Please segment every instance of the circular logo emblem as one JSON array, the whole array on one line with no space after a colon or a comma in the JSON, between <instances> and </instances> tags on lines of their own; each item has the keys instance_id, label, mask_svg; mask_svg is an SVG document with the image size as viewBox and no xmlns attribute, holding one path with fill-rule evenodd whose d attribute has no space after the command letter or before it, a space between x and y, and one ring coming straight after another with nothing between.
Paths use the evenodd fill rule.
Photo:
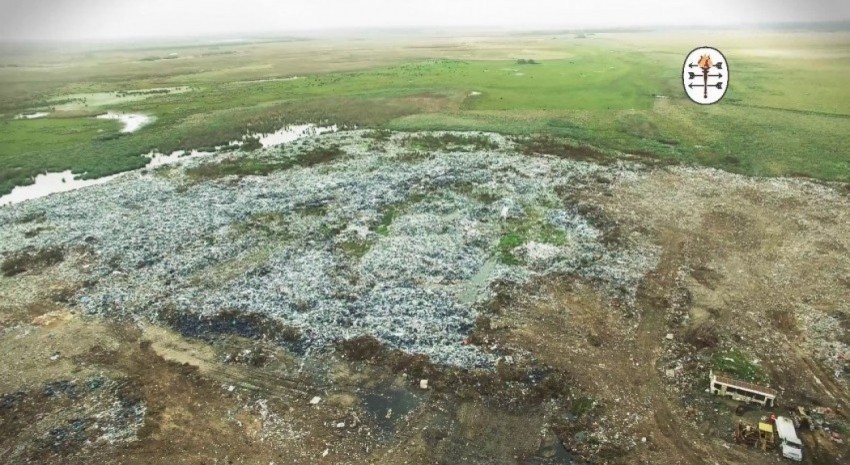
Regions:
<instances>
[{"instance_id":1,"label":"circular logo emblem","mask_svg":"<svg viewBox=\"0 0 850 465\"><path fill-rule=\"evenodd\" d=\"M722 99L728 89L729 77L729 68L724 55L717 49L710 47L700 47L691 51L686 58L683 67L683 82L685 92L690 99L696 103L706 105L715 103Z\"/></svg>"}]
</instances>

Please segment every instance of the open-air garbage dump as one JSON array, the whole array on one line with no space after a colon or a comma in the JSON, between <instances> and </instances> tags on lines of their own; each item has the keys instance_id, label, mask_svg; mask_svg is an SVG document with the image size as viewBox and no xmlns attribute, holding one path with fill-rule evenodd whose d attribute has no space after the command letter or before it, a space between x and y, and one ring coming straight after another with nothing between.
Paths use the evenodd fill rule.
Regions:
<instances>
[{"instance_id":1,"label":"open-air garbage dump","mask_svg":"<svg viewBox=\"0 0 850 465\"><path fill-rule=\"evenodd\" d=\"M766 2L460 1L323 0L319 2L114 0L107 2L0 2L0 464L21 465L710 465L849 464L850 452L850 98L850 4L822 1L767 8Z\"/></svg>"},{"instance_id":2,"label":"open-air garbage dump","mask_svg":"<svg viewBox=\"0 0 850 465\"><path fill-rule=\"evenodd\" d=\"M603 151L583 160L527 150L539 141L487 133L398 133L345 129L258 151L222 153L122 175L106 183L18 204L0 211L5 294L11 307L44 315L14 317L6 331L26 338L28 324L49 331L43 353L18 363L83 364L83 371L62 380L80 417L51 417L28 430L33 442L7 457L37 457L47 437L62 436L52 450L55 457L91 457L95 413L104 394L84 387L94 375L118 387L118 400L95 417L118 415L111 447L142 441L152 413L192 393L181 388L153 403L143 378L188 369L200 376L196 389L209 390L209 422L223 415L240 432L249 417L263 422L252 438L278 438L280 447L305 460L353 454L359 461L377 449L358 446L372 436L388 442L418 420L427 429L449 417L463 418L443 431L475 431L507 424L544 429L539 440L526 436L527 454L542 461L591 460L617 450L650 458L676 443L655 418L663 413L686 434L711 434L721 454L782 454L778 438L768 447L767 428L776 433L775 414L787 410L802 438L814 435L842 450L845 436L841 389L846 389L847 342L841 335L848 289L827 284L842 280L848 257L821 254L820 262L800 259L844 245L848 199L836 188L797 180L759 180L708 169L672 167L627 154L612 163ZM43 395L21 390L2 401L10 409L25 409ZM317 451L305 437L345 434L344 441ZM816 311L810 297L789 304L794 295L813 296L835 304ZM460 444L453 440L424 456L456 453ZM818 445L804 448L805 457L839 453ZM795 238L771 241L784 228L799 228ZM762 276L764 289L736 277L748 274ZM797 337L805 359L782 346ZM480 435L481 447L499 450ZM810 392L824 392L822 400L813 402ZM437 146L424 152L423 140Z\"/></svg>"},{"instance_id":3,"label":"open-air garbage dump","mask_svg":"<svg viewBox=\"0 0 850 465\"><path fill-rule=\"evenodd\" d=\"M227 158L216 163L284 164L305 152L333 154L332 162L280 170L261 178L227 176L204 182L194 180L209 161L191 161L185 166L127 175L111 183L3 210L2 252L12 255L32 250L61 250L86 256L83 278L97 283L75 294L74 303L85 313L156 321L179 317L183 325L229 311L275 319L302 335L290 342L304 351L319 351L340 340L369 334L391 348L427 355L436 363L468 367L493 366L497 355L460 342L470 334L478 313L474 307L492 297L491 285L496 282L524 283L538 276L572 273L593 280L627 302L633 301L638 279L657 262L656 248L646 242L608 248L601 230L561 197L589 183L630 175L627 171L549 157L524 157L511 153L513 144L495 135L477 135L493 149L415 154L402 133L382 145L382 151L369 151L369 132L355 131L317 137L303 144ZM26 238L30 217L37 217L45 232Z\"/></svg>"}]
</instances>

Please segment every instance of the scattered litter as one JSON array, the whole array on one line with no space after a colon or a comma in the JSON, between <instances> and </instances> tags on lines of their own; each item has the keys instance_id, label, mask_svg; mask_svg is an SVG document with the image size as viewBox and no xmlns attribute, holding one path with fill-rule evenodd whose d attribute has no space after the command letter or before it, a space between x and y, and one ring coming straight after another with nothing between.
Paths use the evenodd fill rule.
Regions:
<instances>
[{"instance_id":1,"label":"scattered litter","mask_svg":"<svg viewBox=\"0 0 850 465\"><path fill-rule=\"evenodd\" d=\"M516 154L502 135L485 135L503 149L485 149L458 154L438 151L421 163L386 163L389 154L404 148L399 140L389 139L387 152L371 152L362 144L363 130L323 134L292 145L218 157L250 157L259 163L295 157L312 147L337 145L348 155L326 165L277 171L270 174L188 184L180 173L210 161L193 158L174 168L174 176L164 177L127 173L108 183L0 208L0 256L30 247L90 248L91 268L79 271L95 285L80 292L75 303L88 314L158 319L181 314L186 320L215 317L224 309L266 317L311 335L294 342L302 351L314 351L357 336L370 335L389 347L427 356L436 363L465 367L492 367L499 356L469 343L468 335L477 318L476 303L491 296L491 284L502 281L520 283L552 273L577 275L600 283L626 302L633 302L639 279L657 263L656 247L636 241L627 248L609 248L590 220L554 201L563 190L624 169L548 157L527 157ZM517 263L493 260L503 233L503 220L533 226L535 237L508 252ZM39 211L50 228L33 238L23 238L28 225L17 220ZM468 186L487 186L485 196ZM195 331L210 331L196 324Z\"/></svg>"}]
</instances>

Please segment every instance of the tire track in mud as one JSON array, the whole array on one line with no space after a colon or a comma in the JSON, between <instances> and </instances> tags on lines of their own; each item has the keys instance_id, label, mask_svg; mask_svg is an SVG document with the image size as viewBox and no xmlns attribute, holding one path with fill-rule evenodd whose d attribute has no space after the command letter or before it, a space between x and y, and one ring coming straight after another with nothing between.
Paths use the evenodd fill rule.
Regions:
<instances>
[{"instance_id":1,"label":"tire track in mud","mask_svg":"<svg viewBox=\"0 0 850 465\"><path fill-rule=\"evenodd\" d=\"M636 330L635 347L638 353L644 356L650 371L638 395L645 396L653 406L655 424L664 437L667 447L678 451L685 461L680 463L688 465L706 463L704 451L697 451L687 445L683 433L690 432L690 428L671 411L662 381L656 366L661 349L659 345L667 328L665 314L670 303L667 295L676 285L676 276L684 256L686 247L685 240L676 238L672 247L666 248L656 269L647 274L638 290L638 305L643 308L640 322Z\"/></svg>"},{"instance_id":2,"label":"tire track in mud","mask_svg":"<svg viewBox=\"0 0 850 465\"><path fill-rule=\"evenodd\" d=\"M795 354L806 367L809 371L815 382L831 400L839 405L842 410L846 412L850 411L850 406L845 400L850 396L842 386L834 382L830 374L825 372L812 358L805 355L797 348L794 349Z\"/></svg>"}]
</instances>

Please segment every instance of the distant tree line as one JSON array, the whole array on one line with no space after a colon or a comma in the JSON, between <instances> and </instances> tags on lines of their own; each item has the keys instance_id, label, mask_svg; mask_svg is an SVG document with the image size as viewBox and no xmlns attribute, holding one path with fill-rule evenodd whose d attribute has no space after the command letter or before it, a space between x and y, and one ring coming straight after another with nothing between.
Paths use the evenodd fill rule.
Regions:
<instances>
[{"instance_id":1,"label":"distant tree line","mask_svg":"<svg viewBox=\"0 0 850 465\"><path fill-rule=\"evenodd\" d=\"M539 64L538 62L533 59L519 59L515 62L519 65L532 65Z\"/></svg>"}]
</instances>

